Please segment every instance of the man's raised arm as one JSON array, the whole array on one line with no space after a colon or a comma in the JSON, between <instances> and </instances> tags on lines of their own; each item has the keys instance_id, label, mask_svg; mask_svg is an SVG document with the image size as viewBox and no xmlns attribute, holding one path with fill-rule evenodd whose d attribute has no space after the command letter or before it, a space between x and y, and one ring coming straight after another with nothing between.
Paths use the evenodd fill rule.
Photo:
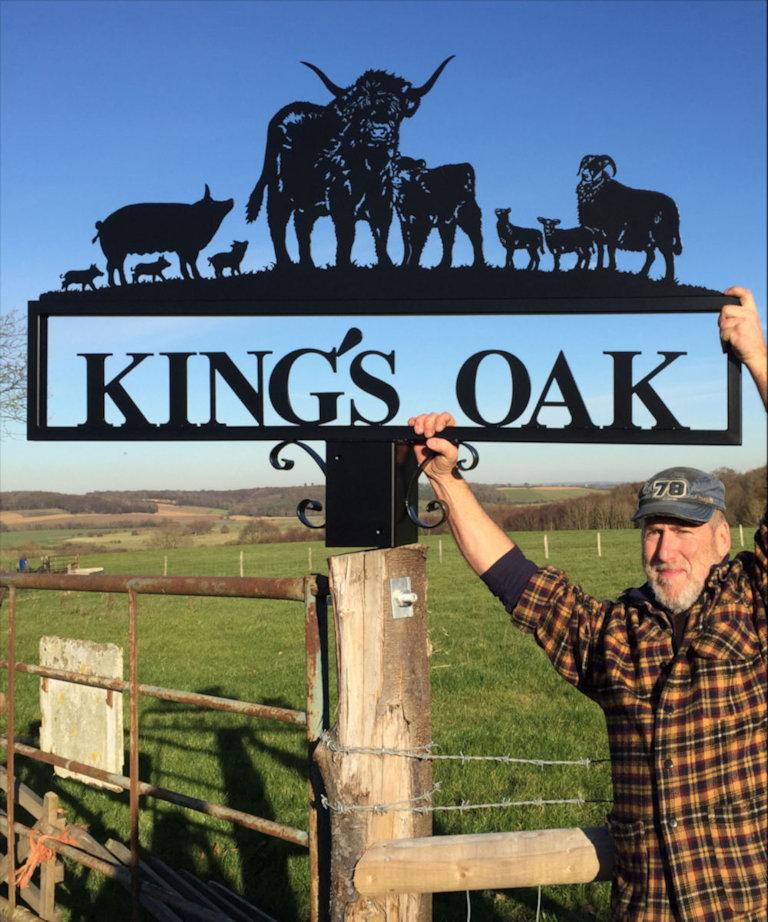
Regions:
<instances>
[{"instance_id":1,"label":"man's raised arm","mask_svg":"<svg viewBox=\"0 0 768 922\"><path fill-rule=\"evenodd\" d=\"M740 304L736 305L730 304L724 305L719 316L720 337L724 346L730 345L735 354L750 372L761 398L768 409L768 353L753 295L750 290L737 286L728 289L723 293L740 298Z\"/></svg>"},{"instance_id":2,"label":"man's raised arm","mask_svg":"<svg viewBox=\"0 0 768 922\"><path fill-rule=\"evenodd\" d=\"M468 563L480 575L486 572L493 563L514 547L514 543L488 516L457 469L458 451L456 444L439 435L456 423L449 413L424 413L408 420L416 435L426 437L425 444L414 444L414 451L420 464L429 459L424 468L438 499L444 506L447 520L459 548Z\"/></svg>"}]
</instances>

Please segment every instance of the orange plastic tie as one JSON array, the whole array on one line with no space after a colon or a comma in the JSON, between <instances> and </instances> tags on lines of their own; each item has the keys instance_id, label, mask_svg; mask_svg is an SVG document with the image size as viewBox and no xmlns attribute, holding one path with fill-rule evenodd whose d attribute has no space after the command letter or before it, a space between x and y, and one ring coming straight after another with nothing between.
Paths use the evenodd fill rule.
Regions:
<instances>
[{"instance_id":1,"label":"orange plastic tie","mask_svg":"<svg viewBox=\"0 0 768 922\"><path fill-rule=\"evenodd\" d=\"M55 841L68 845L75 845L79 844L70 837L66 829L57 835L45 835L38 829L30 829L30 851L25 861L16 872L14 880L16 886L22 889L27 887L37 866L54 858L57 854L51 849L42 843L43 839Z\"/></svg>"}]
</instances>

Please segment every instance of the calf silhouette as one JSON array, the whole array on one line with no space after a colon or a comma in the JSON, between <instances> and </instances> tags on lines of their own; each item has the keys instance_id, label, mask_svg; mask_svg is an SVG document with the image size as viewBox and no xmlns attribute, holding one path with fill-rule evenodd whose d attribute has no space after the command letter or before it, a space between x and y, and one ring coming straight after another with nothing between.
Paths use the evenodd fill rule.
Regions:
<instances>
[{"instance_id":1,"label":"calf silhouette","mask_svg":"<svg viewBox=\"0 0 768 922\"><path fill-rule=\"evenodd\" d=\"M403 266L418 266L427 239L432 229L437 228L441 239L443 252L439 268L450 268L457 225L468 235L473 249L473 266L478 267L484 265L482 246L481 211L475 199L475 173L470 163L443 165L428 169L424 160L402 156L398 158L395 182L395 208L400 220L404 249Z\"/></svg>"}]
</instances>

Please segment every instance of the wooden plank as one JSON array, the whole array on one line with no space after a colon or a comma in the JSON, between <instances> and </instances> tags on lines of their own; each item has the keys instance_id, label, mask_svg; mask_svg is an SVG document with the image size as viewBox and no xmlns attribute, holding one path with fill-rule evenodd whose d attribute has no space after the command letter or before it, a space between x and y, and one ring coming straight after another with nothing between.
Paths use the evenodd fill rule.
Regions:
<instances>
[{"instance_id":1,"label":"wooden plank","mask_svg":"<svg viewBox=\"0 0 768 922\"><path fill-rule=\"evenodd\" d=\"M38 821L43 814L43 798L38 795L25 784L16 779L14 787L14 800L33 817ZM7 772L5 767L0 767L0 788L7 792Z\"/></svg>"},{"instance_id":2,"label":"wooden plank","mask_svg":"<svg viewBox=\"0 0 768 922\"><path fill-rule=\"evenodd\" d=\"M200 903L212 906L213 910L221 914L232 922L236 920L229 915L229 909L221 903L207 885L190 872L184 869L179 872L184 879Z\"/></svg>"},{"instance_id":3,"label":"wooden plank","mask_svg":"<svg viewBox=\"0 0 768 922\"><path fill-rule=\"evenodd\" d=\"M22 900L30 906L38 916L40 916L41 900L40 889L34 884L30 882L27 886L22 889L19 889L18 892Z\"/></svg>"},{"instance_id":4,"label":"wooden plank","mask_svg":"<svg viewBox=\"0 0 768 922\"><path fill-rule=\"evenodd\" d=\"M183 897L206 908L213 909L217 908L216 904L203 890L199 880L187 872L175 870L157 858L149 855L147 862L166 882L167 886L172 888ZM187 879L188 875L194 883Z\"/></svg>"},{"instance_id":5,"label":"wooden plank","mask_svg":"<svg viewBox=\"0 0 768 922\"><path fill-rule=\"evenodd\" d=\"M583 829L549 829L533 831L419 838L375 842L366 851L355 870L354 883L359 892L367 896L418 891L428 893L486 889L501 889L610 880L613 872L614 848L608 829L601 827Z\"/></svg>"},{"instance_id":6,"label":"wooden plank","mask_svg":"<svg viewBox=\"0 0 768 922\"><path fill-rule=\"evenodd\" d=\"M179 915L161 900L152 898L141 892L139 898L142 905L159 922L183 922L183 917ZM123 864L129 867L131 855L130 850L120 842L110 839L106 843L106 848ZM159 876L140 859L139 864L140 877L150 883L157 883ZM160 880L159 886L167 891L169 889L165 881Z\"/></svg>"},{"instance_id":7,"label":"wooden plank","mask_svg":"<svg viewBox=\"0 0 768 922\"><path fill-rule=\"evenodd\" d=\"M55 856L49 860L42 862L39 869L40 889L40 907L37 912L45 922L60 922L61 912L55 907L55 886L63 880L63 865ZM40 819L35 825L42 833L56 835L61 833L65 825L63 817L59 811L57 794L48 791L43 798L43 809Z\"/></svg>"},{"instance_id":8,"label":"wooden plank","mask_svg":"<svg viewBox=\"0 0 768 922\"><path fill-rule=\"evenodd\" d=\"M244 920L244 922L276 922L276 920L264 913L237 894L233 892L216 881L209 881L206 886L216 894L223 899L227 907L227 911L231 913L237 913L236 918Z\"/></svg>"},{"instance_id":9,"label":"wooden plank","mask_svg":"<svg viewBox=\"0 0 768 922\"><path fill-rule=\"evenodd\" d=\"M96 840L93 836L80 826L73 825L68 828L69 835L77 844L78 848L94 857L113 865L122 864L106 847Z\"/></svg>"}]
</instances>

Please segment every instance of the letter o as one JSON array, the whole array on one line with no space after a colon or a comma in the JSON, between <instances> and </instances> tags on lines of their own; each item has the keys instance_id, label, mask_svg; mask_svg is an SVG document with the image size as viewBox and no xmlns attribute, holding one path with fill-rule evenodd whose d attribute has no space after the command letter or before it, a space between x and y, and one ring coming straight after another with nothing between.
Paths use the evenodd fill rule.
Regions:
<instances>
[{"instance_id":1,"label":"letter o","mask_svg":"<svg viewBox=\"0 0 768 922\"><path fill-rule=\"evenodd\" d=\"M465 361L458 374L456 382L456 393L459 405L466 416L474 422L487 426L505 426L520 417L527 407L531 393L531 382L526 368L520 359L510 353L499 350L487 350L473 354ZM477 404L476 381L479 368L482 361L490 355L499 356L507 362L510 372L512 390L509 408L504 418L497 422L486 420L481 414Z\"/></svg>"}]
</instances>

